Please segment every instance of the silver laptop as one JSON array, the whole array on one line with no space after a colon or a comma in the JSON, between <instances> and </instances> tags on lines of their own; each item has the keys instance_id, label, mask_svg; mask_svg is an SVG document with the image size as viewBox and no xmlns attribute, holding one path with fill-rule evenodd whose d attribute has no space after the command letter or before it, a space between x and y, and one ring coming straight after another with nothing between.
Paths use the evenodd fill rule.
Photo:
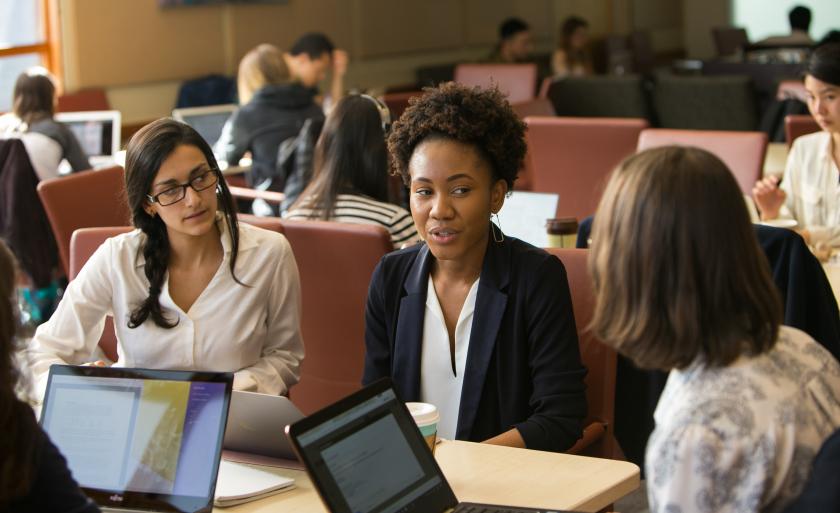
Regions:
<instances>
[{"instance_id":1,"label":"silver laptop","mask_svg":"<svg viewBox=\"0 0 840 513\"><path fill-rule=\"evenodd\" d=\"M107 167L116 164L116 156L120 149L121 133L121 113L115 109L107 111L88 111L57 113L55 117L56 121L68 126L79 141L91 164L95 168Z\"/></svg>"},{"instance_id":2,"label":"silver laptop","mask_svg":"<svg viewBox=\"0 0 840 513\"><path fill-rule=\"evenodd\" d=\"M239 391L234 391L232 397L227 426L224 439L223 449L289 460L297 460L290 442L285 434L285 427L305 417L296 406L286 397Z\"/></svg>"},{"instance_id":3,"label":"silver laptop","mask_svg":"<svg viewBox=\"0 0 840 513\"><path fill-rule=\"evenodd\" d=\"M172 111L172 117L189 125L197 131L212 148L215 145L222 133L223 127L232 114L238 107L234 104L219 105L176 109Z\"/></svg>"},{"instance_id":4,"label":"silver laptop","mask_svg":"<svg viewBox=\"0 0 840 513\"><path fill-rule=\"evenodd\" d=\"M106 511L163 512L211 512L233 380L233 373L219 373L52 365L40 420L42 426L66 459L73 476L85 493Z\"/></svg>"},{"instance_id":5,"label":"silver laptop","mask_svg":"<svg viewBox=\"0 0 840 513\"><path fill-rule=\"evenodd\" d=\"M517 238L540 248L549 247L546 225L546 221L556 217L559 195L554 193L540 193L521 191L514 191L506 198L503 206L498 215L499 222L503 233Z\"/></svg>"}]
</instances>

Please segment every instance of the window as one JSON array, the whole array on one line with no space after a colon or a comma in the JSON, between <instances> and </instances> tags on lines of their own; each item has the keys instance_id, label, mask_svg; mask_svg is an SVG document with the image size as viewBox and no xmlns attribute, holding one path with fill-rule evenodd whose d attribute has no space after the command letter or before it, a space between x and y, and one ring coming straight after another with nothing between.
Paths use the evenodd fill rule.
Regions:
<instances>
[{"instance_id":1,"label":"window","mask_svg":"<svg viewBox=\"0 0 840 513\"><path fill-rule=\"evenodd\" d=\"M56 0L0 0L0 113L11 110L13 87L17 77L24 69L37 65L44 66L57 76L60 76L56 33L57 33Z\"/></svg>"}]
</instances>

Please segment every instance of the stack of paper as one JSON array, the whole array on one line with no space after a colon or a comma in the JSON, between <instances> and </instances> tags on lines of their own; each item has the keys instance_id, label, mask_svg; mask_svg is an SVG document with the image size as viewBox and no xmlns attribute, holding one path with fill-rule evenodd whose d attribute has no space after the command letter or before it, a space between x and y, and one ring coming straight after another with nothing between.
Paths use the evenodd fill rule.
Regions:
<instances>
[{"instance_id":1,"label":"stack of paper","mask_svg":"<svg viewBox=\"0 0 840 513\"><path fill-rule=\"evenodd\" d=\"M273 468L262 468L221 460L217 480L214 504L220 507L226 507L256 500L294 488L295 484L293 479L280 475L281 470Z\"/></svg>"}]
</instances>

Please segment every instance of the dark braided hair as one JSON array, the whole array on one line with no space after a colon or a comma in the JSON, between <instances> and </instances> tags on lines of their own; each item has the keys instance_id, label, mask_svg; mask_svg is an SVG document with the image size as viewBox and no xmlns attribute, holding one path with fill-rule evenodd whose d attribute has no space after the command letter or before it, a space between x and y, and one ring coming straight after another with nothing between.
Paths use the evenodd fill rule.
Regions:
<instances>
[{"instance_id":1,"label":"dark braided hair","mask_svg":"<svg viewBox=\"0 0 840 513\"><path fill-rule=\"evenodd\" d=\"M150 216L145 209L148 204L147 195L162 164L180 145L194 146L202 152L211 168L218 174L217 194L220 208L231 237L231 250L230 269L235 281L240 284L234 273L238 253L239 235L235 204L210 147L198 133L188 125L169 118L162 118L143 127L129 140L126 152L126 189L133 225L143 231L147 238L142 250L145 260L144 271L149 283L149 296L129 315L128 328L137 328L150 317L157 326L168 329L177 325L178 321L170 321L162 310L159 299L170 258L170 246L165 223L157 216Z\"/></svg>"}]
</instances>

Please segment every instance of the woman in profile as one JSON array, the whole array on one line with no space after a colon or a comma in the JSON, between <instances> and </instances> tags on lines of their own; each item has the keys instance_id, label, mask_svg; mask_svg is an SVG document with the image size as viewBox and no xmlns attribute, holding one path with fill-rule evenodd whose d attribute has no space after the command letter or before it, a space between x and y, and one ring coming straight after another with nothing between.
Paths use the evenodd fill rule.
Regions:
<instances>
[{"instance_id":1,"label":"woman in profile","mask_svg":"<svg viewBox=\"0 0 840 513\"><path fill-rule=\"evenodd\" d=\"M388 142L394 171L409 185L411 214L424 243L384 256L373 273L366 308L366 352L363 383L387 376L392 378L402 399L435 404L440 412L439 435L444 438L554 451L568 450L581 436L581 425L586 412L584 378L566 271L560 260L538 248L504 234L491 217L499 212L525 157L524 125L497 89L484 90L447 83L415 100L395 124Z\"/></svg>"},{"instance_id":2,"label":"woman in profile","mask_svg":"<svg viewBox=\"0 0 840 513\"><path fill-rule=\"evenodd\" d=\"M697 148L663 147L633 155L620 164L608 183L595 217L589 260L596 300L591 327L595 335L643 368L672 371L655 411L655 428L646 448L646 473L650 512L778 512L802 491L814 457L824 440L840 426L840 364L805 332L781 325L782 305L767 262L758 245L740 189L729 169L715 156Z\"/></svg>"},{"instance_id":3,"label":"woman in profile","mask_svg":"<svg viewBox=\"0 0 840 513\"><path fill-rule=\"evenodd\" d=\"M20 136L25 145L34 169L40 180L57 177L60 163L64 158L68 161L73 171L92 169L88 158L75 135L68 127L58 122L54 118L58 98L54 80L45 68L35 67L26 70L18 76L14 86L12 113L0 117L0 137Z\"/></svg>"},{"instance_id":4,"label":"woman in profile","mask_svg":"<svg viewBox=\"0 0 840 513\"><path fill-rule=\"evenodd\" d=\"M569 76L584 76L592 73L592 66L587 47L588 43L588 21L576 16L570 16L562 23L560 34L560 44L552 56L552 70L554 78L563 78Z\"/></svg>"},{"instance_id":5,"label":"woman in profile","mask_svg":"<svg viewBox=\"0 0 840 513\"><path fill-rule=\"evenodd\" d=\"M387 108L374 98L366 95L352 95L342 99L329 115L316 148L314 178L284 217L291 219L316 219L342 222L380 225L388 229L395 248L416 243L419 239L410 213L401 207L388 203L388 157L385 138L390 125L390 115Z\"/></svg>"},{"instance_id":6,"label":"woman in profile","mask_svg":"<svg viewBox=\"0 0 840 513\"><path fill-rule=\"evenodd\" d=\"M13 301L16 280L14 258L6 245L0 240L0 434L0 512L29 513L53 512L62 513L97 513L100 509L83 494L72 477L65 459L38 424L31 407L17 397L16 392L20 385L21 374L15 356L17 348L15 342L17 318Z\"/></svg>"}]
</instances>

